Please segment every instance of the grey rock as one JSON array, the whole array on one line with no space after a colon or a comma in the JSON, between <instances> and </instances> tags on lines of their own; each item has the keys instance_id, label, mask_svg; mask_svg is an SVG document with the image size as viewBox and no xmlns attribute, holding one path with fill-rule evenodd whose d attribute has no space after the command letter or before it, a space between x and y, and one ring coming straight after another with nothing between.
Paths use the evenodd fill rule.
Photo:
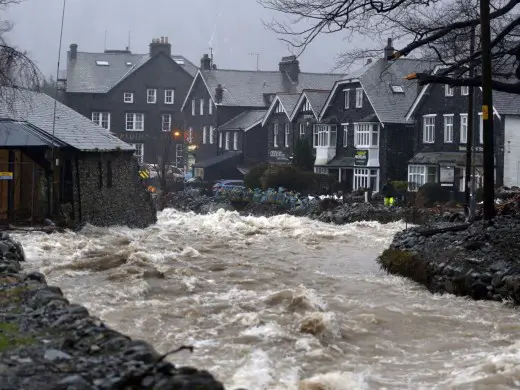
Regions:
<instances>
[{"instance_id":1,"label":"grey rock","mask_svg":"<svg viewBox=\"0 0 520 390\"><path fill-rule=\"evenodd\" d=\"M79 375L72 375L66 377L60 381L58 383L59 386L66 386L67 390L88 390L93 389L93 385L89 383L86 379Z\"/></svg>"},{"instance_id":2,"label":"grey rock","mask_svg":"<svg viewBox=\"0 0 520 390\"><path fill-rule=\"evenodd\" d=\"M46 349L44 355L44 359L50 361L65 360L69 360L73 358L68 354L58 350L54 349Z\"/></svg>"}]
</instances>

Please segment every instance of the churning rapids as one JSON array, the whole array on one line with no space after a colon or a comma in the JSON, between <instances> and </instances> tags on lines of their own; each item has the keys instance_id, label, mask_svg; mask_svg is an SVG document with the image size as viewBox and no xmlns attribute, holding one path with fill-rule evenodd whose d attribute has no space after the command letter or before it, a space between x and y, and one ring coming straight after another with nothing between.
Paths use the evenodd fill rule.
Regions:
<instances>
[{"instance_id":1,"label":"churning rapids","mask_svg":"<svg viewBox=\"0 0 520 390\"><path fill-rule=\"evenodd\" d=\"M405 227L400 223L382 225L370 222L336 226L290 216L266 218L246 217L222 211L209 215L183 213L168 209L160 213L158 224L143 230L86 227L81 233L13 235L24 244L30 269L45 273L50 283L61 287L70 301L82 304L109 325L129 335L147 340L162 352L187 343L196 346L195 354L172 355L172 361L208 369L231 390L241 387L251 390L297 389L302 379L321 385L305 387L315 389L511 389L520 387L520 324L518 310L499 303L471 301L451 296L434 296L412 282L380 272L375 259L390 242L394 233Z\"/></svg>"}]
</instances>

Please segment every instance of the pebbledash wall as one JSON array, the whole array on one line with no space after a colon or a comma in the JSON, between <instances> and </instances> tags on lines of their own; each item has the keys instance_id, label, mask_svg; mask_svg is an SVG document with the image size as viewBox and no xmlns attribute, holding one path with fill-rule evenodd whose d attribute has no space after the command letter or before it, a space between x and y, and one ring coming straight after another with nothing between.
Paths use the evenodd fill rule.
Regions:
<instances>
[{"instance_id":1,"label":"pebbledash wall","mask_svg":"<svg viewBox=\"0 0 520 390\"><path fill-rule=\"evenodd\" d=\"M81 153L73 160L74 188L74 218L77 223L88 223L98 226L105 226L124 225L135 228L143 228L155 223L157 219L155 206L150 194L144 187L138 176L139 167L136 159L132 157L132 152L116 152L107 153Z\"/></svg>"}]
</instances>

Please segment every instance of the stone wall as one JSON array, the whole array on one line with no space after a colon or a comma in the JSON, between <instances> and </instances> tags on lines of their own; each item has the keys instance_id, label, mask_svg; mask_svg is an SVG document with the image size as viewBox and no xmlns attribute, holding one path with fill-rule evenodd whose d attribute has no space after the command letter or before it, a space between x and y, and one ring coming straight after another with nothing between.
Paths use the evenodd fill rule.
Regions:
<instances>
[{"instance_id":1,"label":"stone wall","mask_svg":"<svg viewBox=\"0 0 520 390\"><path fill-rule=\"evenodd\" d=\"M208 372L189 367L177 367L167 362L147 343L132 339L105 326L102 321L89 315L87 308L69 303L58 287L47 286L44 275L37 273L23 274L21 270L24 254L21 245L11 240L7 234L0 233L0 388L32 390L53 389L99 390L134 389L164 390L179 389L224 390L223 385Z\"/></svg>"},{"instance_id":2,"label":"stone wall","mask_svg":"<svg viewBox=\"0 0 520 390\"><path fill-rule=\"evenodd\" d=\"M89 223L99 226L124 225L137 228L143 228L155 223L157 219L155 206L150 194L144 188L139 178L138 172L139 168L137 162L130 153L115 152L113 153L84 153L78 157L77 165L78 169L74 168L76 220L82 223Z\"/></svg>"}]
</instances>

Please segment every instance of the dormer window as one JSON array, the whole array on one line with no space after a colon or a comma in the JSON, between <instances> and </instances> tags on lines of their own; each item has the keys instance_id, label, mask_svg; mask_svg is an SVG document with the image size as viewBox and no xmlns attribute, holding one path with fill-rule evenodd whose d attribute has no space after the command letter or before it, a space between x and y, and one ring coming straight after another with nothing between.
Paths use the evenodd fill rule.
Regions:
<instances>
[{"instance_id":1,"label":"dormer window","mask_svg":"<svg viewBox=\"0 0 520 390\"><path fill-rule=\"evenodd\" d=\"M393 92L396 93L404 93L404 89L403 86L399 85L392 85L391 87Z\"/></svg>"},{"instance_id":2,"label":"dormer window","mask_svg":"<svg viewBox=\"0 0 520 390\"><path fill-rule=\"evenodd\" d=\"M445 86L445 96L449 97L454 96L454 88L452 86L446 85Z\"/></svg>"},{"instance_id":3,"label":"dormer window","mask_svg":"<svg viewBox=\"0 0 520 390\"><path fill-rule=\"evenodd\" d=\"M109 66L109 62L108 61L96 60L96 65L101 66Z\"/></svg>"},{"instance_id":4,"label":"dormer window","mask_svg":"<svg viewBox=\"0 0 520 390\"><path fill-rule=\"evenodd\" d=\"M304 104L303 111L308 112L308 111L312 111L312 109L309 101L306 99Z\"/></svg>"},{"instance_id":5,"label":"dormer window","mask_svg":"<svg viewBox=\"0 0 520 390\"><path fill-rule=\"evenodd\" d=\"M282 106L278 101L275 112L278 113L283 113L284 111Z\"/></svg>"}]
</instances>

